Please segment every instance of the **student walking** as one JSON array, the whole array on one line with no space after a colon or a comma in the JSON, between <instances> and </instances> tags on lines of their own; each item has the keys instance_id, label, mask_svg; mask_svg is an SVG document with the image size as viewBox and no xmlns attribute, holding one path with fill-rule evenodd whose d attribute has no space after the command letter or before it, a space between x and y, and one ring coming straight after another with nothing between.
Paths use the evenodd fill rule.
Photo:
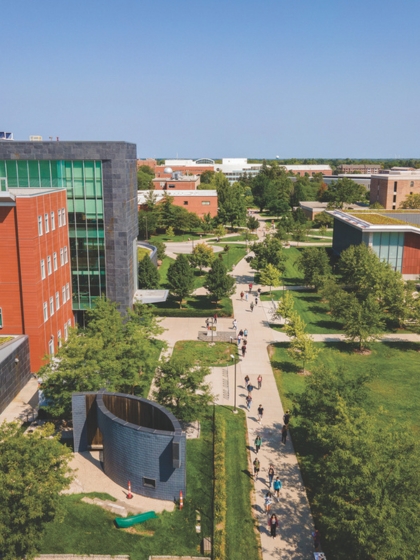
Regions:
<instances>
[{"instance_id":1,"label":"student walking","mask_svg":"<svg viewBox=\"0 0 420 560\"><path fill-rule=\"evenodd\" d=\"M263 413L264 409L261 404L260 404L257 410L258 412L258 422L261 424L263 416Z\"/></svg>"},{"instance_id":2,"label":"student walking","mask_svg":"<svg viewBox=\"0 0 420 560\"><path fill-rule=\"evenodd\" d=\"M232 328L235 330L237 330L237 320L235 319L233 319L233 324Z\"/></svg>"},{"instance_id":3,"label":"student walking","mask_svg":"<svg viewBox=\"0 0 420 560\"><path fill-rule=\"evenodd\" d=\"M248 335L248 330L246 329L244 329L244 337L247 337Z\"/></svg>"},{"instance_id":4,"label":"student walking","mask_svg":"<svg viewBox=\"0 0 420 560\"><path fill-rule=\"evenodd\" d=\"M258 304L258 297L255 297L255 306L259 305Z\"/></svg>"},{"instance_id":5,"label":"student walking","mask_svg":"<svg viewBox=\"0 0 420 560\"><path fill-rule=\"evenodd\" d=\"M258 458L255 458L254 462L253 460L254 472L254 477L256 477L257 479L260 469L260 460L259 462Z\"/></svg>"},{"instance_id":6,"label":"student walking","mask_svg":"<svg viewBox=\"0 0 420 560\"><path fill-rule=\"evenodd\" d=\"M276 479L274 482L273 487L276 497L279 498L279 493L282 487L282 484L279 478L280 477L276 477Z\"/></svg>"},{"instance_id":7,"label":"student walking","mask_svg":"<svg viewBox=\"0 0 420 560\"><path fill-rule=\"evenodd\" d=\"M238 335L237 340L237 344L239 349L241 342L241 335Z\"/></svg>"},{"instance_id":8,"label":"student walking","mask_svg":"<svg viewBox=\"0 0 420 560\"><path fill-rule=\"evenodd\" d=\"M282 438L282 443L285 444L286 444L287 436L287 426L285 423L282 428L282 434L281 432Z\"/></svg>"},{"instance_id":9,"label":"student walking","mask_svg":"<svg viewBox=\"0 0 420 560\"><path fill-rule=\"evenodd\" d=\"M253 285L251 282L249 285L249 293L251 293Z\"/></svg>"},{"instance_id":10,"label":"student walking","mask_svg":"<svg viewBox=\"0 0 420 560\"><path fill-rule=\"evenodd\" d=\"M240 296L241 300L243 300L244 294L243 290L242 292L241 290Z\"/></svg>"},{"instance_id":11,"label":"student walking","mask_svg":"<svg viewBox=\"0 0 420 560\"><path fill-rule=\"evenodd\" d=\"M246 345L243 345L241 349L242 353L242 357L244 358L246 353Z\"/></svg>"},{"instance_id":12,"label":"student walking","mask_svg":"<svg viewBox=\"0 0 420 560\"><path fill-rule=\"evenodd\" d=\"M261 293L261 288L258 288L257 293L258 291L258 297L260 297Z\"/></svg>"},{"instance_id":13,"label":"student walking","mask_svg":"<svg viewBox=\"0 0 420 560\"><path fill-rule=\"evenodd\" d=\"M283 421L287 428L289 423L291 414L290 414L289 410L286 410L286 412L283 417Z\"/></svg>"},{"instance_id":14,"label":"student walking","mask_svg":"<svg viewBox=\"0 0 420 560\"><path fill-rule=\"evenodd\" d=\"M273 502L272 500L272 496L271 492L268 491L266 494L264 501L265 509L266 513L269 513Z\"/></svg>"},{"instance_id":15,"label":"student walking","mask_svg":"<svg viewBox=\"0 0 420 560\"><path fill-rule=\"evenodd\" d=\"M245 388L247 388L249 384L250 379L248 375L246 375L244 379L245 383Z\"/></svg>"},{"instance_id":16,"label":"student walking","mask_svg":"<svg viewBox=\"0 0 420 560\"><path fill-rule=\"evenodd\" d=\"M260 390L262 385L262 378L261 374L260 374L257 379L258 386L258 390Z\"/></svg>"},{"instance_id":17,"label":"student walking","mask_svg":"<svg viewBox=\"0 0 420 560\"><path fill-rule=\"evenodd\" d=\"M214 320L214 324L217 324L217 321L218 317L216 313L213 318Z\"/></svg>"},{"instance_id":18,"label":"student walking","mask_svg":"<svg viewBox=\"0 0 420 560\"><path fill-rule=\"evenodd\" d=\"M270 518L269 520L269 524L271 537L275 538L276 537L276 533L279 523L278 525L278 520L276 515L273 513Z\"/></svg>"},{"instance_id":19,"label":"student walking","mask_svg":"<svg viewBox=\"0 0 420 560\"><path fill-rule=\"evenodd\" d=\"M268 472L268 477L269 481L268 485L270 489L272 484L273 483L274 473L274 468L272 464L271 463Z\"/></svg>"},{"instance_id":20,"label":"student walking","mask_svg":"<svg viewBox=\"0 0 420 560\"><path fill-rule=\"evenodd\" d=\"M248 292L246 292L245 295L245 301L248 301Z\"/></svg>"},{"instance_id":21,"label":"student walking","mask_svg":"<svg viewBox=\"0 0 420 560\"><path fill-rule=\"evenodd\" d=\"M247 387L248 395L251 396L252 396L252 392L254 388L254 386L250 383L248 383Z\"/></svg>"},{"instance_id":22,"label":"student walking","mask_svg":"<svg viewBox=\"0 0 420 560\"><path fill-rule=\"evenodd\" d=\"M251 312L253 312L254 307L254 303L252 302L251 301L250 306Z\"/></svg>"},{"instance_id":23,"label":"student walking","mask_svg":"<svg viewBox=\"0 0 420 560\"><path fill-rule=\"evenodd\" d=\"M246 403L248 411L250 411L251 406L252 402L252 397L249 395L247 395L246 399Z\"/></svg>"},{"instance_id":24,"label":"student walking","mask_svg":"<svg viewBox=\"0 0 420 560\"><path fill-rule=\"evenodd\" d=\"M261 439L260 435L257 435L254 442L255 448L255 452L257 455L259 451L262 444L262 437Z\"/></svg>"}]
</instances>

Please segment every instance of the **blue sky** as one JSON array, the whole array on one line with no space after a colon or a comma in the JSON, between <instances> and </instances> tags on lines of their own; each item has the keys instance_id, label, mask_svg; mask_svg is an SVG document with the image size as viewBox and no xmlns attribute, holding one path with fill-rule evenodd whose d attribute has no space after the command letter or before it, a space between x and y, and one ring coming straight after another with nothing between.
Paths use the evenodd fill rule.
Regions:
<instances>
[{"instance_id":1,"label":"blue sky","mask_svg":"<svg viewBox=\"0 0 420 560\"><path fill-rule=\"evenodd\" d=\"M125 140L137 143L139 157L385 157L420 157L420 35L418 27L420 4L417 0L298 0L286 2L282 0L101 0L15 0L2 3L2 41L0 63L2 86L0 93L0 129L14 132L15 139L27 140L30 134L58 137L62 140Z\"/></svg>"}]
</instances>

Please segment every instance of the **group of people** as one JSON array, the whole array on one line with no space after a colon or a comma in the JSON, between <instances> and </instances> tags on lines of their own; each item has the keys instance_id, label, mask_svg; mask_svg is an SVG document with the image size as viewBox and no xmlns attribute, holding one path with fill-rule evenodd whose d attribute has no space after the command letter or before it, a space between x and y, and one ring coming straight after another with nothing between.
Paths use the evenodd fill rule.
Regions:
<instances>
[{"instance_id":1,"label":"group of people","mask_svg":"<svg viewBox=\"0 0 420 560\"><path fill-rule=\"evenodd\" d=\"M245 357L247 349L248 339L248 331L246 328L240 330L237 336L237 341L238 349L240 349L243 358ZM238 327L237 319L233 318L232 329L236 331L237 331ZM231 343L232 341L232 336L231 338Z\"/></svg>"},{"instance_id":2,"label":"group of people","mask_svg":"<svg viewBox=\"0 0 420 560\"><path fill-rule=\"evenodd\" d=\"M257 306L260 298L261 292L261 288L258 288L256 293L255 298L253 298L252 293L253 284L251 282L248 287L249 287L249 292L240 291L240 297L242 301L245 297L245 301L251 300L250 303L250 309L252 313L253 311L255 306Z\"/></svg>"}]
</instances>

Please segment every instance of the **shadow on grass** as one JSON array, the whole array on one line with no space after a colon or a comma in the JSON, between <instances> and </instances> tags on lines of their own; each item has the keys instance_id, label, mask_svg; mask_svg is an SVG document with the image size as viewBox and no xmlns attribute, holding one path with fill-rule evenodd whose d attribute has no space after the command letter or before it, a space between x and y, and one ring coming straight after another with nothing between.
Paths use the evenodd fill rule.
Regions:
<instances>
[{"instance_id":1,"label":"shadow on grass","mask_svg":"<svg viewBox=\"0 0 420 560\"><path fill-rule=\"evenodd\" d=\"M300 367L296 365L292 362L286 361L272 361L272 367L286 373L298 373L301 369Z\"/></svg>"},{"instance_id":2,"label":"shadow on grass","mask_svg":"<svg viewBox=\"0 0 420 560\"><path fill-rule=\"evenodd\" d=\"M420 352L420 342L404 341L392 341L384 339L381 343L391 349L402 351L413 351Z\"/></svg>"},{"instance_id":3,"label":"shadow on grass","mask_svg":"<svg viewBox=\"0 0 420 560\"><path fill-rule=\"evenodd\" d=\"M335 321L322 320L314 322L311 324L315 325L320 328L324 329L333 330L335 334L335 332L337 332L342 331L343 325L339 322Z\"/></svg>"}]
</instances>

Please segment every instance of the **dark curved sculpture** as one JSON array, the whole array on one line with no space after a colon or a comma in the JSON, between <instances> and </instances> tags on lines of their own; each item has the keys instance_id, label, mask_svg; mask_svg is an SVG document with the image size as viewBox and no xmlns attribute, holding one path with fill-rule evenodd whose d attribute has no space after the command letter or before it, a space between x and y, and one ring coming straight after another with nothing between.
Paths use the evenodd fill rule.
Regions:
<instances>
[{"instance_id":1,"label":"dark curved sculpture","mask_svg":"<svg viewBox=\"0 0 420 560\"><path fill-rule=\"evenodd\" d=\"M130 480L133 493L161 499L170 500L179 499L179 491L186 492L186 439L179 422L170 411L154 402L130 395L115 393L100 392L96 393L73 393L73 413L74 451L79 452L99 448L103 448L103 471L116 483L126 488Z\"/></svg>"}]
</instances>

